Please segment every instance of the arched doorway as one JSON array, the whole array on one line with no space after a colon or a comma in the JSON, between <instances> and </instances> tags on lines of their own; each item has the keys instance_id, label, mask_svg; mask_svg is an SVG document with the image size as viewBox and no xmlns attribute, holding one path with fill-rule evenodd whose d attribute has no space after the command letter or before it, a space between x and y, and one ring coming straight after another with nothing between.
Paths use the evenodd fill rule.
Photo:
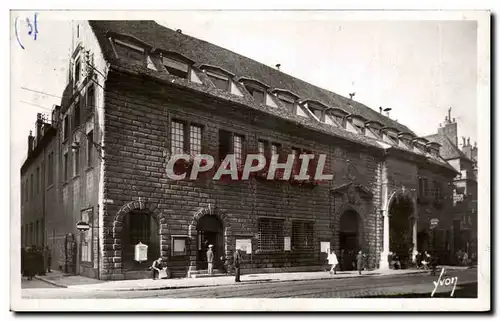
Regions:
<instances>
[{"instance_id":1,"label":"arched doorway","mask_svg":"<svg viewBox=\"0 0 500 321\"><path fill-rule=\"evenodd\" d=\"M216 215L204 215L199 220L196 228L197 230L197 246L198 250L197 261L197 270L204 270L208 268L206 254L209 245L213 245L214 259L214 268L219 268L220 257L225 255L224 252L224 230L222 222Z\"/></svg>"},{"instance_id":2,"label":"arched doorway","mask_svg":"<svg viewBox=\"0 0 500 321\"><path fill-rule=\"evenodd\" d=\"M355 262L357 253L360 249L361 243L361 230L362 228L361 221L357 212L353 210L348 210L342 214L340 221L339 246L340 246L340 265L342 270L355 270L356 268Z\"/></svg>"},{"instance_id":3,"label":"arched doorway","mask_svg":"<svg viewBox=\"0 0 500 321\"><path fill-rule=\"evenodd\" d=\"M135 209L124 216L121 243L122 241L122 264L123 272L134 271L147 271L152 264L152 262L160 256L160 238L158 221L154 215L147 211ZM135 247L139 242L148 245L147 262L138 262L134 260L135 252Z\"/></svg>"},{"instance_id":4,"label":"arched doorway","mask_svg":"<svg viewBox=\"0 0 500 321\"><path fill-rule=\"evenodd\" d=\"M413 207L412 200L406 196L401 195L395 197L390 206L389 211L390 218L389 227L390 231L389 232L389 250L399 257L400 261L403 266L409 265L411 261L411 253L413 250L413 218L412 220Z\"/></svg>"}]
</instances>

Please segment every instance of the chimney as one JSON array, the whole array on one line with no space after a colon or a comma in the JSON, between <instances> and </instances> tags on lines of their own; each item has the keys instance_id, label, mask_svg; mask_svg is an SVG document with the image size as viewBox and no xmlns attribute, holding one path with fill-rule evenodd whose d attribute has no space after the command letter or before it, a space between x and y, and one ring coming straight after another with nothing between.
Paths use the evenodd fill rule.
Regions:
<instances>
[{"instance_id":1,"label":"chimney","mask_svg":"<svg viewBox=\"0 0 500 321\"><path fill-rule=\"evenodd\" d=\"M470 138L471 137L467 138L467 146L470 146Z\"/></svg>"},{"instance_id":2,"label":"chimney","mask_svg":"<svg viewBox=\"0 0 500 321\"><path fill-rule=\"evenodd\" d=\"M34 147L34 136L32 136L32 131L30 130L28 138L28 156L31 153Z\"/></svg>"},{"instance_id":3,"label":"chimney","mask_svg":"<svg viewBox=\"0 0 500 321\"><path fill-rule=\"evenodd\" d=\"M279 64L279 63L274 66L279 70L280 70L281 64Z\"/></svg>"},{"instance_id":4,"label":"chimney","mask_svg":"<svg viewBox=\"0 0 500 321\"><path fill-rule=\"evenodd\" d=\"M42 136L42 126L43 122L42 113L37 113L36 128L36 138L37 142L41 140Z\"/></svg>"},{"instance_id":5,"label":"chimney","mask_svg":"<svg viewBox=\"0 0 500 321\"><path fill-rule=\"evenodd\" d=\"M451 112L451 106L448 110L448 114L445 118L445 122L443 127L440 126L438 129L438 133L441 135L444 135L448 137L452 142L455 146L458 146L457 125L454 118L452 123Z\"/></svg>"},{"instance_id":6,"label":"chimney","mask_svg":"<svg viewBox=\"0 0 500 321\"><path fill-rule=\"evenodd\" d=\"M379 107L379 112L382 113L382 107Z\"/></svg>"},{"instance_id":7,"label":"chimney","mask_svg":"<svg viewBox=\"0 0 500 321\"><path fill-rule=\"evenodd\" d=\"M467 146L466 145L466 139L463 135L462 137L463 141L463 147Z\"/></svg>"}]
</instances>

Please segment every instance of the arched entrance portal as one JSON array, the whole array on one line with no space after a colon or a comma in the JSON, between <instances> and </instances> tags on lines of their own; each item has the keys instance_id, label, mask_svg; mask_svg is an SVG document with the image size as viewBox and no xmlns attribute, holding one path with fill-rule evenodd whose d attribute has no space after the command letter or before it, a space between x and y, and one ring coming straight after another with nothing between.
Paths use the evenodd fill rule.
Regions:
<instances>
[{"instance_id":1,"label":"arched entrance portal","mask_svg":"<svg viewBox=\"0 0 500 321\"><path fill-rule=\"evenodd\" d=\"M357 253L360 249L361 241L361 234L362 224L357 212L353 210L348 210L341 215L340 224L339 242L340 248L340 265L342 270L355 270L356 268L355 262Z\"/></svg>"},{"instance_id":2,"label":"arched entrance portal","mask_svg":"<svg viewBox=\"0 0 500 321\"><path fill-rule=\"evenodd\" d=\"M408 266L412 260L411 253L413 249L413 237L412 233L413 229L413 210L414 212L412 201L409 197L402 195L399 196L395 197L390 206L389 211L390 218L389 227L390 228L389 235L390 242L389 245L389 250L399 256L401 264L404 266Z\"/></svg>"},{"instance_id":3,"label":"arched entrance portal","mask_svg":"<svg viewBox=\"0 0 500 321\"><path fill-rule=\"evenodd\" d=\"M210 244L213 245L214 259L214 268L218 268L220 261L220 257L225 255L224 252L224 231L222 222L216 215L205 215L198 221L197 228L197 243L198 248L197 263L197 269L200 270L208 269L206 253Z\"/></svg>"},{"instance_id":4,"label":"arched entrance portal","mask_svg":"<svg viewBox=\"0 0 500 321\"><path fill-rule=\"evenodd\" d=\"M160 256L160 242L159 225L156 217L150 212L145 210L135 209L125 215L123 219L123 225L121 243L122 241L122 266L124 272L131 271L147 271L153 261ZM134 260L135 252L135 247L139 242L148 245L147 258L147 262L138 262Z\"/></svg>"}]
</instances>

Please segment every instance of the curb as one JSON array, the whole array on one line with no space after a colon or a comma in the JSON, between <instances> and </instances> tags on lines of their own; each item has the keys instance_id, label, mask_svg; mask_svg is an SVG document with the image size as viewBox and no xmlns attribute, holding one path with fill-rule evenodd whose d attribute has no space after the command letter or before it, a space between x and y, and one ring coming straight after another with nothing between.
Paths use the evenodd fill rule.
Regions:
<instances>
[{"instance_id":1,"label":"curb","mask_svg":"<svg viewBox=\"0 0 500 321\"><path fill-rule=\"evenodd\" d=\"M168 285L156 287L142 288L110 288L106 289L100 288L81 288L79 290L98 291L150 291L161 290L176 289L199 288L205 287L224 286L238 286L244 284L253 284L266 283L295 282L302 281L325 280L330 280L333 278L330 276L321 277L308 279L263 279L252 281L246 281L239 284L235 283L225 284L196 284L184 286L168 286ZM401 274L399 275L405 275L418 274L429 273L429 271L412 271L412 272ZM374 277L387 276L389 275L373 274L364 274L360 277ZM351 275L340 278L339 279L359 278L359 275L355 274L356 275ZM79 289L77 286L71 288L75 289Z\"/></svg>"},{"instance_id":2,"label":"curb","mask_svg":"<svg viewBox=\"0 0 500 321\"><path fill-rule=\"evenodd\" d=\"M68 288L68 286L56 282L40 276L35 275L34 278L36 279L44 282L55 286L57 287L64 288Z\"/></svg>"},{"instance_id":3,"label":"curb","mask_svg":"<svg viewBox=\"0 0 500 321\"><path fill-rule=\"evenodd\" d=\"M200 288L204 287L225 286L237 286L241 284L232 283L228 284L196 284L184 286L177 285L167 286L169 285L155 287L141 288L91 288L93 287L85 288L81 288L77 285L68 286L36 275L35 278L61 288L69 288L77 290L92 291L153 291L175 289ZM251 280L243 282L242 284L252 284L266 283L293 282L313 280L328 280L333 278L330 276L326 276L324 277L306 279L262 279L253 281ZM392 276L389 274L378 274L363 274L360 276L357 274L346 276L338 279L346 279L364 277L373 277ZM398 276L420 274L425 274L431 272L428 270L418 270L405 273L397 274ZM455 268L449 268L448 270L454 271L455 270L465 270L467 269Z\"/></svg>"}]
</instances>

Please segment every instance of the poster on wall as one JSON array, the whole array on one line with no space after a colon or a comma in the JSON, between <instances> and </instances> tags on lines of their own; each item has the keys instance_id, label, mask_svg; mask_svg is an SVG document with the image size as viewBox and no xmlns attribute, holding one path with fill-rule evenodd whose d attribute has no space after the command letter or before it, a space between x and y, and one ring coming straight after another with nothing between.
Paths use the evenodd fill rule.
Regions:
<instances>
[{"instance_id":1,"label":"poster on wall","mask_svg":"<svg viewBox=\"0 0 500 321\"><path fill-rule=\"evenodd\" d=\"M244 252L248 254L251 254L252 252L252 246L251 239L237 239L236 242L236 249L239 249Z\"/></svg>"},{"instance_id":2,"label":"poster on wall","mask_svg":"<svg viewBox=\"0 0 500 321\"><path fill-rule=\"evenodd\" d=\"M291 251L291 238L289 237L284 237L284 251Z\"/></svg>"},{"instance_id":3,"label":"poster on wall","mask_svg":"<svg viewBox=\"0 0 500 321\"><path fill-rule=\"evenodd\" d=\"M183 238L174 238L173 241L173 255L185 255L186 253L186 240Z\"/></svg>"},{"instance_id":4,"label":"poster on wall","mask_svg":"<svg viewBox=\"0 0 500 321\"><path fill-rule=\"evenodd\" d=\"M321 242L320 244L321 252L328 253L330 253L330 242Z\"/></svg>"}]
</instances>

